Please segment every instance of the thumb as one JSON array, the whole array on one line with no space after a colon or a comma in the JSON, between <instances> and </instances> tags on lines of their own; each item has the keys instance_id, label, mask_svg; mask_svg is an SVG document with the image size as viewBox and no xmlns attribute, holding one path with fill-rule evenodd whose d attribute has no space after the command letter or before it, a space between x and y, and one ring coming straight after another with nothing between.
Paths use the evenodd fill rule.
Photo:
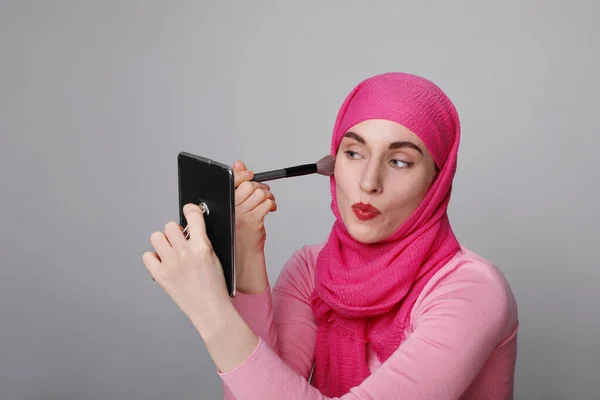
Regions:
<instances>
[{"instance_id":1,"label":"thumb","mask_svg":"<svg viewBox=\"0 0 600 400\"><path fill-rule=\"evenodd\" d=\"M238 172L245 171L247 168L244 163L243 161L239 160L235 162L232 167L235 172Z\"/></svg>"},{"instance_id":2,"label":"thumb","mask_svg":"<svg viewBox=\"0 0 600 400\"><path fill-rule=\"evenodd\" d=\"M233 164L232 168L234 172L234 187L237 188L243 181L252 179L254 175L252 171L248 171L245 165L242 161L238 161Z\"/></svg>"}]
</instances>

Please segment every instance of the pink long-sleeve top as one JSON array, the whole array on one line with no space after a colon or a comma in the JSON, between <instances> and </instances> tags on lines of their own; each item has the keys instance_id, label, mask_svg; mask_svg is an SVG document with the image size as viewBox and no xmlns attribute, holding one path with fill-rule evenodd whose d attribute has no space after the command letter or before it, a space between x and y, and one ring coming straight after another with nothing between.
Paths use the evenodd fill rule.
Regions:
<instances>
[{"instance_id":1,"label":"pink long-sleeve top","mask_svg":"<svg viewBox=\"0 0 600 400\"><path fill-rule=\"evenodd\" d=\"M513 398L513 381L517 349L518 316L516 302L509 285L500 270L475 253L462 246L456 256L431 279L421 293L413 308L405 339L394 353L382 365L373 350L368 348L368 364L372 375L339 398L346 400L426 399L445 400L504 400ZM240 293L232 300L239 313L259 337L259 343L250 356L240 365L231 371L218 373L222 380L225 400L257 400L286 399L318 400L329 399L309 383L314 361L317 326L309 301L314 285L316 258L323 245L311 245L298 250L285 265L273 288L256 295Z\"/></svg>"}]
</instances>

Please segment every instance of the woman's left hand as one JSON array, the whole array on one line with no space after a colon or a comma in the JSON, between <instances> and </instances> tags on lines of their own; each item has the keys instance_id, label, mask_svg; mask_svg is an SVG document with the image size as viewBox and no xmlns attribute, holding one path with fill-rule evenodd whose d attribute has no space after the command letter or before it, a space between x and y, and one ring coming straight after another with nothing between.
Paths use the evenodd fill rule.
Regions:
<instances>
[{"instance_id":1,"label":"woman's left hand","mask_svg":"<svg viewBox=\"0 0 600 400\"><path fill-rule=\"evenodd\" d=\"M185 238L181 226L174 222L166 223L165 232L154 232L149 239L156 252L145 252L142 258L146 267L154 279L166 292L186 315L196 328L204 339L213 334L217 333L221 325L226 323L224 319L228 314L229 308L233 308L227 290L221 264L212 247L206 233L204 216L201 208L194 204L187 204L183 209L188 225L189 239Z\"/></svg>"}]
</instances>

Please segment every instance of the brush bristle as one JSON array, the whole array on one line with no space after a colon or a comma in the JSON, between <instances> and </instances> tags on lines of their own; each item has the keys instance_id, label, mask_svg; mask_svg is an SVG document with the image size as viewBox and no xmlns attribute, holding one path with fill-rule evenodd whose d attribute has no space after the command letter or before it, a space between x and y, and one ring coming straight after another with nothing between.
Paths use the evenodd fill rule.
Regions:
<instances>
[{"instance_id":1,"label":"brush bristle","mask_svg":"<svg viewBox=\"0 0 600 400\"><path fill-rule=\"evenodd\" d=\"M327 155L319 160L316 164L317 164L317 173L322 175L329 176L333 175L335 166L335 156L331 155Z\"/></svg>"}]
</instances>

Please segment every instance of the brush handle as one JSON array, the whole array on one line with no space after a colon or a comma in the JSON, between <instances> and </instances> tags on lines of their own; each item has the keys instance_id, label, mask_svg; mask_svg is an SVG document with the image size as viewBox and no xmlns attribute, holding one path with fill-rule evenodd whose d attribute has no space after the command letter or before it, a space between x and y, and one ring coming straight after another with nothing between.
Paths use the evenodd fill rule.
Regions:
<instances>
[{"instance_id":1,"label":"brush handle","mask_svg":"<svg viewBox=\"0 0 600 400\"><path fill-rule=\"evenodd\" d=\"M253 181L261 182L265 181L278 179L317 173L317 166L316 162L311 164L307 164L276 170L259 173L254 175Z\"/></svg>"},{"instance_id":2,"label":"brush handle","mask_svg":"<svg viewBox=\"0 0 600 400\"><path fill-rule=\"evenodd\" d=\"M284 169L279 169L281 170L276 170L254 174L252 181L261 182L278 179L284 178L286 177L286 173Z\"/></svg>"}]
</instances>

